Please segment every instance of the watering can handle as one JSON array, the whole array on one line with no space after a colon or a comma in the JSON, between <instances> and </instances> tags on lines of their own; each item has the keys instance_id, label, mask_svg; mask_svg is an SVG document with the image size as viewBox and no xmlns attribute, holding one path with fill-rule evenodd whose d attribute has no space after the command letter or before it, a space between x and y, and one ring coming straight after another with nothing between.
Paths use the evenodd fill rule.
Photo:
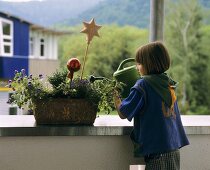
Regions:
<instances>
[{"instance_id":1,"label":"watering can handle","mask_svg":"<svg viewBox=\"0 0 210 170\"><path fill-rule=\"evenodd\" d=\"M124 60L123 60L120 64L117 70L118 71L124 68L123 67L123 66L128 63L131 62L135 62L135 59L133 58L129 58Z\"/></svg>"}]
</instances>

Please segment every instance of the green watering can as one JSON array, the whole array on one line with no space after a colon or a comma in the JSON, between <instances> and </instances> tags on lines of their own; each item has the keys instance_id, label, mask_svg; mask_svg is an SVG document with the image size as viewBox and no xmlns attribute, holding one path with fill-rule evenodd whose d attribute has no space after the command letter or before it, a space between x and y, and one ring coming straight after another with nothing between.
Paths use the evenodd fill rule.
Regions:
<instances>
[{"instance_id":1,"label":"green watering can","mask_svg":"<svg viewBox=\"0 0 210 170\"><path fill-rule=\"evenodd\" d=\"M122 87L124 88L123 89L121 93L122 98L126 98L129 94L130 93L130 89L134 86L135 82L140 78L140 76L136 68L136 65L133 65L128 67L124 67L124 65L131 62L135 62L135 59L133 58L129 58L124 60L120 63L120 64L116 72L114 72L113 76L116 80L117 82L121 82L126 85Z\"/></svg>"}]
</instances>

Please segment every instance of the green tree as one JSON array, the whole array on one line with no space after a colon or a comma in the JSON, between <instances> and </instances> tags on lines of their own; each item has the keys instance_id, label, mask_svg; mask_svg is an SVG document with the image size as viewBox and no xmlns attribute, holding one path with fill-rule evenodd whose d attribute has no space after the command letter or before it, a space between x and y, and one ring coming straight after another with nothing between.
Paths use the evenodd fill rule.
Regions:
<instances>
[{"instance_id":1,"label":"green tree","mask_svg":"<svg viewBox=\"0 0 210 170\"><path fill-rule=\"evenodd\" d=\"M182 112L193 112L197 114L207 114L208 110L208 97L209 93L207 83L208 76L207 72L208 66L208 56L202 51L201 44L202 39L203 35L201 31L202 21L202 15L201 8L196 0L188 0L184 1L178 0L178 1L167 3L169 6L166 11L167 12L166 23L166 42L169 47L172 58L172 68L170 73L177 79L179 80L178 97L182 99L180 101Z\"/></svg>"},{"instance_id":2,"label":"green tree","mask_svg":"<svg viewBox=\"0 0 210 170\"><path fill-rule=\"evenodd\" d=\"M90 45L86 63L84 75L88 75L92 74L96 76L104 76L108 78L111 78L113 74L117 69L121 61L127 58L135 57L135 50L141 45L148 41L148 30L142 30L138 28L129 26L121 27L114 25L110 25L108 26L104 26L99 30L100 38L95 37L92 41ZM86 44L85 38L85 34L76 33L62 39L60 43L61 50L60 53L61 57L60 59L62 68L66 64L67 60L72 57L76 57L80 59L81 62L83 62L83 57L85 52ZM135 63L131 63L132 65Z\"/></svg>"}]
</instances>

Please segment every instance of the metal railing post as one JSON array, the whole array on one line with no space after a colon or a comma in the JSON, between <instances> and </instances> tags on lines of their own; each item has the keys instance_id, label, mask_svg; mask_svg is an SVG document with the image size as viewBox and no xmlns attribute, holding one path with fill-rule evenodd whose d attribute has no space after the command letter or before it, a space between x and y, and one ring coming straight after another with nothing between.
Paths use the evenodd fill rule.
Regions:
<instances>
[{"instance_id":1,"label":"metal railing post","mask_svg":"<svg viewBox=\"0 0 210 170\"><path fill-rule=\"evenodd\" d=\"M149 41L151 42L156 41L158 40L163 41L164 19L164 0L150 0L150 36Z\"/></svg>"}]
</instances>

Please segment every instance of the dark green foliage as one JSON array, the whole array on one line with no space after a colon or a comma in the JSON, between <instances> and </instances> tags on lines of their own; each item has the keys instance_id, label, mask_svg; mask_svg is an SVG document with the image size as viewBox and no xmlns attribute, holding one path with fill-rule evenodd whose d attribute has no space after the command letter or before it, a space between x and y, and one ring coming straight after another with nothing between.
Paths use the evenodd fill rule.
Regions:
<instances>
[{"instance_id":1,"label":"dark green foliage","mask_svg":"<svg viewBox=\"0 0 210 170\"><path fill-rule=\"evenodd\" d=\"M209 61L209 55L205 52L207 45L203 42L203 38L206 35L201 31L202 25L202 15L201 8L196 0L188 0L184 1L178 0L179 1L172 2L168 8L167 13L166 26L166 41L169 48L170 53L172 57L172 68L170 73L180 82L179 87L177 92L181 110L185 114L191 113L202 114L209 114L210 105L209 104L209 98L210 92L208 87L209 83L208 65Z\"/></svg>"},{"instance_id":2,"label":"dark green foliage","mask_svg":"<svg viewBox=\"0 0 210 170\"><path fill-rule=\"evenodd\" d=\"M196 64L193 64L190 69L191 71L191 83L193 90L195 98L196 104L195 108L191 108L196 111L197 111L196 108L198 106L208 106L209 103L208 98L210 97L208 97L210 93L209 88L207 84L209 78L207 74L207 56L202 54L198 54L199 58L197 59ZM192 102L193 102L193 98L192 101L190 100Z\"/></svg>"},{"instance_id":3,"label":"dark green foliage","mask_svg":"<svg viewBox=\"0 0 210 170\"><path fill-rule=\"evenodd\" d=\"M63 71L57 71L54 73L53 74L53 75L48 77L49 84L50 83L53 87L54 88L58 88L58 87L60 84L65 82L67 78L68 71L65 69L61 70Z\"/></svg>"}]
</instances>

